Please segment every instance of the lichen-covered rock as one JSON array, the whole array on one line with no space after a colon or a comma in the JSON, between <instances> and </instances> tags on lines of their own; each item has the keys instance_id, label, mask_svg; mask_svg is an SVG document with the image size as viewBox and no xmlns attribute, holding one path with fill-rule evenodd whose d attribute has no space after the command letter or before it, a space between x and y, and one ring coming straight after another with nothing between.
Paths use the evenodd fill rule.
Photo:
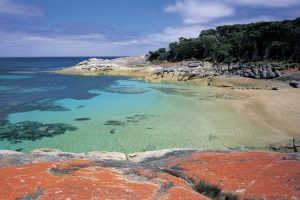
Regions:
<instances>
[{"instance_id":1,"label":"lichen-covered rock","mask_svg":"<svg viewBox=\"0 0 300 200\"><path fill-rule=\"evenodd\" d=\"M132 199L208 199L208 193L199 193L201 189L194 190L194 184L201 182L206 186L205 190L217 190L222 195L227 195L233 197L237 196L241 199L251 198L262 199L300 199L300 186L300 154L290 154L259 152L213 151L204 151L173 149L166 150L131 154L127 156L129 160L99 159L105 154L94 152L80 155L55 151L46 151L40 150L33 154L7 153L0 150L0 189L1 199Z\"/></svg>"}]
</instances>

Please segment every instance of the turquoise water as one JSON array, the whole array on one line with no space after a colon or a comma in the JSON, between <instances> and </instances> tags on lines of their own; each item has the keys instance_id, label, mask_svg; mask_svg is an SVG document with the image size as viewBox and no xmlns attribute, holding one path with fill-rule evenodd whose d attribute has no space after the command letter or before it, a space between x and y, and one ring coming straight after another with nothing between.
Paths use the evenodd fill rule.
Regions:
<instances>
[{"instance_id":1,"label":"turquoise water","mask_svg":"<svg viewBox=\"0 0 300 200\"><path fill-rule=\"evenodd\" d=\"M32 78L31 76L19 75L0 75L0 79L4 80L17 79Z\"/></svg>"},{"instance_id":2,"label":"turquoise water","mask_svg":"<svg viewBox=\"0 0 300 200\"><path fill-rule=\"evenodd\" d=\"M202 86L193 86L181 84L156 84L119 77L102 76L94 77L63 76L50 73L36 73L25 79L19 79L25 74L20 74L8 82L0 81L1 104L0 116L3 122L0 126L0 149L11 149L25 152L40 148L53 148L71 152L106 151L134 152L167 148L185 148L216 149L235 146L264 146L270 141L269 136L265 134L265 130L248 121L233 110L232 104L227 100L218 98L225 92L220 89ZM61 128L68 125L72 128ZM2 77L8 75L3 73Z\"/></svg>"}]
</instances>

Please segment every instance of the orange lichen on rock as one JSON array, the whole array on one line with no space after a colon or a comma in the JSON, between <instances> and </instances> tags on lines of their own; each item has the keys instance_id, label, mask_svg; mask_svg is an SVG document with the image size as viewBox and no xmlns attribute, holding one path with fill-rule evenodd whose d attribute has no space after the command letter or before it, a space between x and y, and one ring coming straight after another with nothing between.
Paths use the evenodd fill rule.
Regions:
<instances>
[{"instance_id":1,"label":"orange lichen on rock","mask_svg":"<svg viewBox=\"0 0 300 200\"><path fill-rule=\"evenodd\" d=\"M122 177L120 173L116 170L95 165L93 163L86 161L77 161L58 164L52 163L42 163L26 165L14 167L9 167L1 168L0 173L0 185L1 183L0 193L3 199L14 199L22 197L31 196L39 197L39 199L121 199L150 199L159 187L152 184L140 182L134 182Z\"/></svg>"},{"instance_id":2,"label":"orange lichen on rock","mask_svg":"<svg viewBox=\"0 0 300 200\"><path fill-rule=\"evenodd\" d=\"M155 198L162 199L183 199L208 199L196 192L186 183L179 178L173 177L170 175L160 174L155 174L141 170L137 173L136 177L125 176L117 169L102 167L100 162L94 162L82 160L78 161L66 161L58 163L40 163L25 165L0 168L0 185L1 183L0 193L3 199L29 198L50 199L139 199L151 199ZM147 180L150 175L156 176L156 178Z\"/></svg>"},{"instance_id":3,"label":"orange lichen on rock","mask_svg":"<svg viewBox=\"0 0 300 200\"><path fill-rule=\"evenodd\" d=\"M155 199L160 199L171 200L175 199L190 200L190 199L197 200L204 200L208 199L208 198L202 195L201 195L192 189L192 186L182 179L171 175L163 171L159 172L152 173L143 169L137 171L137 174L141 175L150 179L151 181L152 182L156 184L161 185L160 189L157 192Z\"/></svg>"},{"instance_id":4,"label":"orange lichen on rock","mask_svg":"<svg viewBox=\"0 0 300 200\"><path fill-rule=\"evenodd\" d=\"M15 155L0 155L0 181L0 199L69 199L164 199L168 200L179 199L203 200L209 198L193 190L194 184L203 181L208 185L215 185L221 188L221 195L232 193L243 199L249 198L262 199L300 199L300 154L289 154L258 152L207 151L197 151L180 150L169 152L160 156L147 157L138 162L113 160L101 160L97 161L83 160L63 160L48 162L38 162L40 155L36 154L34 156L25 154ZM48 157L48 159L57 159L57 157ZM25 164L34 161L38 163Z\"/></svg>"},{"instance_id":5,"label":"orange lichen on rock","mask_svg":"<svg viewBox=\"0 0 300 200\"><path fill-rule=\"evenodd\" d=\"M221 153L215 152L198 151L191 156L173 161L168 164L171 166L178 166L183 169L180 171L185 175L192 178L196 181L204 180L206 182L220 186L224 192L232 192L239 195L242 199L251 197L255 197L257 199L264 197L268 199L289 199L296 198L300 199L300 159L299 155L291 154L283 154L260 152L225 152Z\"/></svg>"}]
</instances>

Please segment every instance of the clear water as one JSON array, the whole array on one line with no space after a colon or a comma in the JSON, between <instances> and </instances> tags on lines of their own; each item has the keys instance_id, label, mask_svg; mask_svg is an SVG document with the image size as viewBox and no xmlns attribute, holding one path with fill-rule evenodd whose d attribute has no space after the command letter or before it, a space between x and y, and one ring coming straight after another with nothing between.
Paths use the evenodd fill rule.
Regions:
<instances>
[{"instance_id":1,"label":"clear water","mask_svg":"<svg viewBox=\"0 0 300 200\"><path fill-rule=\"evenodd\" d=\"M49 72L54 69L73 65L88 58L0 58L0 121L8 120L10 128L18 127L18 123L25 121L43 123L42 127L31 127L29 134L35 134L36 128L42 135L49 125L57 123L73 126L77 130L69 130L57 135L45 134L36 139L27 137L11 136L16 132L20 131L21 136L25 130L18 128L8 134L7 129L7 124L2 123L2 130L0 125L0 149L9 149L27 152L33 149L44 148L53 148L71 152L108 151L132 152L168 148L198 148L203 149L222 148L236 146L263 146L270 141L269 137L262 128L258 127L237 114L226 100L216 98L222 92L220 89L179 84L154 84L122 77L104 76L93 77L71 76L60 75Z\"/></svg>"}]
</instances>

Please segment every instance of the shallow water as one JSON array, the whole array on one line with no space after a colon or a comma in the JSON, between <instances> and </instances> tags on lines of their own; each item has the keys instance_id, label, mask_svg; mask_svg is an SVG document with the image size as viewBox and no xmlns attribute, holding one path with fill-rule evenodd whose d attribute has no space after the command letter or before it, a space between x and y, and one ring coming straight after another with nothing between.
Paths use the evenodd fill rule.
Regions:
<instances>
[{"instance_id":1,"label":"shallow water","mask_svg":"<svg viewBox=\"0 0 300 200\"><path fill-rule=\"evenodd\" d=\"M64 151L76 152L101 151L113 151L130 152L170 148L197 148L204 149L221 148L237 146L263 146L270 142L270 135L266 134L266 130L248 121L234 111L228 100L220 99L224 91L216 88L184 85L180 84L153 84L121 77L102 76L96 77L65 76L42 72L34 73L29 75L21 72L31 71L24 67L20 70L14 70L18 64L14 64L14 68L5 67L0 72L0 89L1 95L0 106L0 119L4 122L0 126L0 149L11 149L25 152L39 148L55 148ZM33 67L38 71L45 70L38 65ZM79 60L70 59L70 65ZM8 75L18 71L19 75ZM1 75L10 79L1 79ZM54 67L63 67L58 64ZM50 65L46 70L52 69ZM56 59L55 63L60 63Z\"/></svg>"}]
</instances>

